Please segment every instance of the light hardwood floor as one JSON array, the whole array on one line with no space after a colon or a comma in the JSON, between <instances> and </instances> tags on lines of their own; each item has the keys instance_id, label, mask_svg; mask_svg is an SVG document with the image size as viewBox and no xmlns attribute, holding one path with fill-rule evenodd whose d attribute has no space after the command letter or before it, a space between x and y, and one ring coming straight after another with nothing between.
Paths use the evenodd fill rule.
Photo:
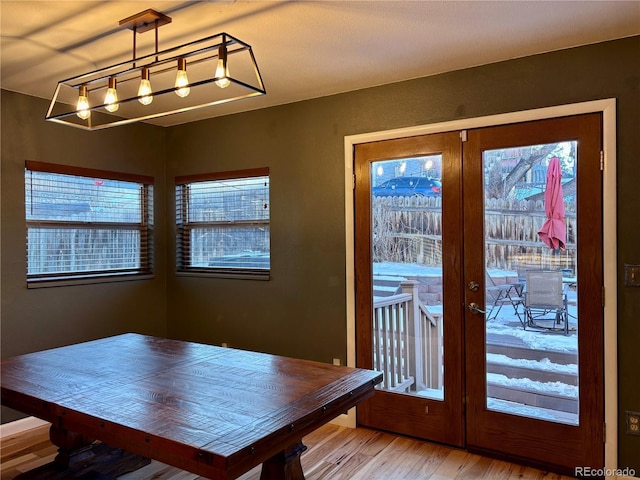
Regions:
<instances>
[{"instance_id":1,"label":"light hardwood floor","mask_svg":"<svg viewBox=\"0 0 640 480\"><path fill-rule=\"evenodd\" d=\"M330 424L305 437L304 442L309 448L302 456L302 464L307 480L370 480L375 479L394 480L398 479L419 480L533 479L566 480L571 478L480 456L440 445L364 428L351 429ZM2 439L0 458L0 480L11 480L20 473L52 461L57 449L48 441L48 428L44 426ZM121 476L118 480L205 480L201 477L154 461L147 466L135 472ZM259 480L260 466L241 476L240 480Z\"/></svg>"}]
</instances>

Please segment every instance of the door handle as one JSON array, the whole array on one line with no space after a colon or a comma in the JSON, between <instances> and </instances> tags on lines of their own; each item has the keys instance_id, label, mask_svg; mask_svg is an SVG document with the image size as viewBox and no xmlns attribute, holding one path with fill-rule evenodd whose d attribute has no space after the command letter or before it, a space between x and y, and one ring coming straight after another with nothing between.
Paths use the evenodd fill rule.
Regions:
<instances>
[{"instance_id":1,"label":"door handle","mask_svg":"<svg viewBox=\"0 0 640 480\"><path fill-rule=\"evenodd\" d=\"M468 307L469 311L474 314L482 314L482 315L486 314L486 311L481 309L479 305L477 303L473 302L468 305Z\"/></svg>"}]
</instances>

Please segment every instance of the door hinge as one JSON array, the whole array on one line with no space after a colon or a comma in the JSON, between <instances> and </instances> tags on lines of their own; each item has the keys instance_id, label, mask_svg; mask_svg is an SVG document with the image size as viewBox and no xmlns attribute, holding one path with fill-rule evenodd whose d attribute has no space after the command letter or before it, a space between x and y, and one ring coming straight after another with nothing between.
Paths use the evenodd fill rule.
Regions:
<instances>
[{"instance_id":1,"label":"door hinge","mask_svg":"<svg viewBox=\"0 0 640 480\"><path fill-rule=\"evenodd\" d=\"M356 176L357 175L353 174L352 179L352 189L355 190L356 182Z\"/></svg>"},{"instance_id":2,"label":"door hinge","mask_svg":"<svg viewBox=\"0 0 640 480\"><path fill-rule=\"evenodd\" d=\"M460 133L460 137L462 142L466 142L467 140L467 130L461 130Z\"/></svg>"},{"instance_id":3,"label":"door hinge","mask_svg":"<svg viewBox=\"0 0 640 480\"><path fill-rule=\"evenodd\" d=\"M606 287L602 286L602 306L604 309L605 305L605 288Z\"/></svg>"},{"instance_id":4,"label":"door hinge","mask_svg":"<svg viewBox=\"0 0 640 480\"><path fill-rule=\"evenodd\" d=\"M606 443L606 422L603 422L603 443Z\"/></svg>"},{"instance_id":5,"label":"door hinge","mask_svg":"<svg viewBox=\"0 0 640 480\"><path fill-rule=\"evenodd\" d=\"M601 151L600 154L600 170L603 171L604 171L604 151Z\"/></svg>"}]
</instances>

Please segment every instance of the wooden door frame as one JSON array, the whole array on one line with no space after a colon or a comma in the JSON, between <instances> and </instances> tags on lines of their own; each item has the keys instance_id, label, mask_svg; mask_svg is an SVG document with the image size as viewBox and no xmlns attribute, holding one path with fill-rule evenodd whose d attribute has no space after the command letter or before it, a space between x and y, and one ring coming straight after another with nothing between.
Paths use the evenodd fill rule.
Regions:
<instances>
[{"instance_id":1,"label":"wooden door frame","mask_svg":"<svg viewBox=\"0 0 640 480\"><path fill-rule=\"evenodd\" d=\"M604 319L604 376L606 433L605 452L605 469L618 469L618 458L617 331L617 231L616 206L616 99L601 100L494 115L398 129L346 136L344 140L345 154L345 223L346 275L347 365L355 367L356 360L355 321L355 304L354 179L354 146L358 144L411 136L501 125L587 113L603 113L603 148L604 154L603 189L603 253L605 296ZM355 412L351 411L340 420L342 424L354 427L356 423Z\"/></svg>"}]
</instances>

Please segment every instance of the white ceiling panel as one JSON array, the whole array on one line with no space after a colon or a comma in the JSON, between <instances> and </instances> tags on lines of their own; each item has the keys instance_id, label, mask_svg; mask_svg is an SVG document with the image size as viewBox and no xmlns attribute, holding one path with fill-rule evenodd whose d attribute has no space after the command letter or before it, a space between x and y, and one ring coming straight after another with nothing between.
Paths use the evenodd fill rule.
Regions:
<instances>
[{"instance_id":1,"label":"white ceiling panel","mask_svg":"<svg viewBox=\"0 0 640 480\"><path fill-rule=\"evenodd\" d=\"M12 1L1 0L0 5L1 86L6 89L44 98L51 98L58 81L132 58L132 31L119 27L119 20L150 8L171 16L173 22L158 29L160 50L225 31L252 45L267 91L266 96L154 120L159 125L170 125L312 98L540 53L640 34L640 1L255 1ZM154 48L154 33L138 34L138 55L152 53Z\"/></svg>"}]
</instances>

